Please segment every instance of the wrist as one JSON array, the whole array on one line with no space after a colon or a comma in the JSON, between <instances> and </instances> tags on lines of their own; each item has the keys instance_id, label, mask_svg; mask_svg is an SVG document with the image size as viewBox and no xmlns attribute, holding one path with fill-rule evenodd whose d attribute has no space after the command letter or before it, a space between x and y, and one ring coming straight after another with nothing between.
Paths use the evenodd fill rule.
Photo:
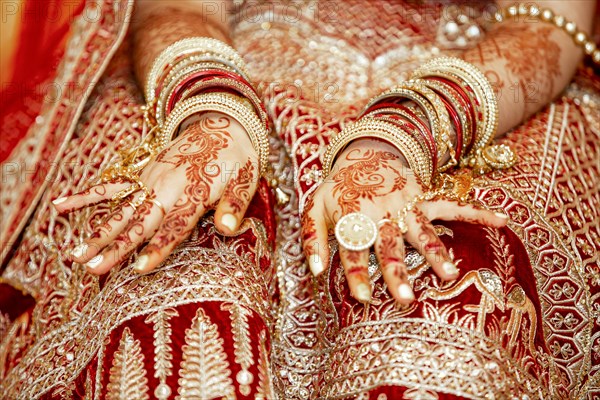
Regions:
<instances>
[{"instance_id":1,"label":"wrist","mask_svg":"<svg viewBox=\"0 0 600 400\"><path fill-rule=\"evenodd\" d=\"M384 151L392 153L398 156L399 161L404 165L402 166L409 168L409 164L406 159L403 155L397 148L397 147L383 140L375 138L360 138L362 139L357 139L349 143L348 145L340 155L340 156L344 156L346 153L356 149L365 150L369 149L371 150Z\"/></svg>"}]
</instances>

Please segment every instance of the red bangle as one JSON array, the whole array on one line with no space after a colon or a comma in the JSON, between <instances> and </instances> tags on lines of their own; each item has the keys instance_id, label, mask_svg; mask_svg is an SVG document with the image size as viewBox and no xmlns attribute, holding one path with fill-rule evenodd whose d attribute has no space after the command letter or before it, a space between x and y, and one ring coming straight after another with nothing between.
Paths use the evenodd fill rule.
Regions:
<instances>
[{"instance_id":1,"label":"red bangle","mask_svg":"<svg viewBox=\"0 0 600 400\"><path fill-rule=\"evenodd\" d=\"M429 79L441 82L448 85L450 87L458 94L463 101L463 105L468 109L471 121L471 133L469 142L464 150L467 155L470 151L475 141L477 131L476 122L477 121L475 111L474 104L469 95L456 83L451 80L445 78L429 76L425 79Z\"/></svg>"},{"instance_id":2,"label":"red bangle","mask_svg":"<svg viewBox=\"0 0 600 400\"><path fill-rule=\"evenodd\" d=\"M428 125L411 110L403 105L394 103L382 102L384 103L378 103L368 108L361 116L374 112L381 109L388 108L396 109L409 115L420 126L416 126L413 122L403 118L403 120L410 124L419 131L425 142L430 152L432 159L432 164L437 170L437 144ZM391 114L382 114L387 116L391 116ZM398 116L402 118L402 115Z\"/></svg>"},{"instance_id":3,"label":"red bangle","mask_svg":"<svg viewBox=\"0 0 600 400\"><path fill-rule=\"evenodd\" d=\"M458 115L456 111L449 101L443 94L436 91L438 94L441 100L444 104L454 124L456 131L455 159L459 161L462 153L463 133L463 128Z\"/></svg>"},{"instance_id":4,"label":"red bangle","mask_svg":"<svg viewBox=\"0 0 600 400\"><path fill-rule=\"evenodd\" d=\"M181 93L196 82L217 77L226 77L237 81L251 88L251 85L239 75L224 70L216 69L206 69L193 73L187 77L175 87L171 93L165 110L167 115L171 112L175 105L180 99Z\"/></svg>"}]
</instances>

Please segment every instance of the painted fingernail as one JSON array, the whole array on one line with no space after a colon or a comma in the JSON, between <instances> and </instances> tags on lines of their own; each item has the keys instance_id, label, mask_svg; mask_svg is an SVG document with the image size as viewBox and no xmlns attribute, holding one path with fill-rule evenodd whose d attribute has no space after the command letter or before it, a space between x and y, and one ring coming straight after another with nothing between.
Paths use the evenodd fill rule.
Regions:
<instances>
[{"instance_id":1,"label":"painted fingernail","mask_svg":"<svg viewBox=\"0 0 600 400\"><path fill-rule=\"evenodd\" d=\"M88 261L85 265L86 267L90 269L94 269L98 267L101 263L102 262L104 257L100 254Z\"/></svg>"},{"instance_id":2,"label":"painted fingernail","mask_svg":"<svg viewBox=\"0 0 600 400\"><path fill-rule=\"evenodd\" d=\"M133 263L133 267L137 272L145 271L145 269L148 263L149 259L148 255L142 255L138 257L138 259Z\"/></svg>"},{"instance_id":3,"label":"painted fingernail","mask_svg":"<svg viewBox=\"0 0 600 400\"><path fill-rule=\"evenodd\" d=\"M447 261L442 264L442 268L446 274L451 275L455 275L458 273L458 269L457 268L452 262Z\"/></svg>"},{"instance_id":4,"label":"painted fingernail","mask_svg":"<svg viewBox=\"0 0 600 400\"><path fill-rule=\"evenodd\" d=\"M61 198L57 198L52 201L53 204L56 205L60 204L66 201L67 199L67 197L59 197Z\"/></svg>"},{"instance_id":5,"label":"painted fingernail","mask_svg":"<svg viewBox=\"0 0 600 400\"><path fill-rule=\"evenodd\" d=\"M321 260L321 257L317 254L313 254L308 257L309 266L312 273L316 276L320 275L324 270L324 266Z\"/></svg>"},{"instance_id":6,"label":"painted fingernail","mask_svg":"<svg viewBox=\"0 0 600 400\"><path fill-rule=\"evenodd\" d=\"M503 213L497 212L496 211L495 215L500 218L507 219L509 218L509 216Z\"/></svg>"},{"instance_id":7,"label":"painted fingernail","mask_svg":"<svg viewBox=\"0 0 600 400\"><path fill-rule=\"evenodd\" d=\"M89 246L85 243L81 243L72 249L71 254L73 257L78 259L83 257L87 252Z\"/></svg>"},{"instance_id":8,"label":"painted fingernail","mask_svg":"<svg viewBox=\"0 0 600 400\"><path fill-rule=\"evenodd\" d=\"M399 296L401 298L408 301L414 301L415 297L412 289L409 284L405 283L401 283L398 288Z\"/></svg>"},{"instance_id":9,"label":"painted fingernail","mask_svg":"<svg viewBox=\"0 0 600 400\"><path fill-rule=\"evenodd\" d=\"M235 216L231 214L227 213L221 217L221 223L227 227L230 231L234 231L237 227L237 220Z\"/></svg>"},{"instance_id":10,"label":"painted fingernail","mask_svg":"<svg viewBox=\"0 0 600 400\"><path fill-rule=\"evenodd\" d=\"M355 293L356 299L362 302L369 302L371 299L371 291L369 286L365 283L360 283L356 286Z\"/></svg>"}]
</instances>

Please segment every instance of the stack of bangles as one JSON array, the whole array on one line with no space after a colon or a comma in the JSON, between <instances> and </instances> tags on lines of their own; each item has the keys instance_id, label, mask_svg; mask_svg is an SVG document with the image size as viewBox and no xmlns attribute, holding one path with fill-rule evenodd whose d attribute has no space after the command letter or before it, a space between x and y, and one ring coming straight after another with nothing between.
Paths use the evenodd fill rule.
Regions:
<instances>
[{"instance_id":1,"label":"stack of bangles","mask_svg":"<svg viewBox=\"0 0 600 400\"><path fill-rule=\"evenodd\" d=\"M417 178L427 191L408 202L392 221L405 233L407 228L404 221L408 212L420 202L443 196L465 201L467 193L457 193L456 189L466 186L455 178L442 172L457 165L473 168L473 173L482 174L491 170L511 167L517 161L514 152L507 145L490 145L498 126L498 106L493 88L481 71L471 64L457 58L444 57L431 60L414 72L410 79L370 100L356 122L350 125L332 139L324 154L322 177L326 178L329 174L337 155L352 141L359 138L374 138L388 142L400 152ZM342 217L337 224L335 233L340 245L355 250L368 248L374 241L374 237L366 232L377 233L376 224L358 212ZM364 232L357 236L354 232Z\"/></svg>"},{"instance_id":2,"label":"stack of bangles","mask_svg":"<svg viewBox=\"0 0 600 400\"><path fill-rule=\"evenodd\" d=\"M268 172L269 143L268 138L269 126L265 108L250 80L241 56L231 47L215 38L193 37L180 40L165 49L155 60L146 81L145 94L147 104L144 115L146 131L144 139L140 145L128 151L126 155L103 172L102 182L128 181L132 183L131 190L125 190L118 193L112 199L114 203L119 203L136 191L141 190L144 198L148 197L147 190L139 180L139 173L151 158L167 146L177 134L182 123L188 118L199 113L212 111L224 113L239 122L247 132L259 158L259 168L262 176L266 176Z\"/></svg>"}]
</instances>

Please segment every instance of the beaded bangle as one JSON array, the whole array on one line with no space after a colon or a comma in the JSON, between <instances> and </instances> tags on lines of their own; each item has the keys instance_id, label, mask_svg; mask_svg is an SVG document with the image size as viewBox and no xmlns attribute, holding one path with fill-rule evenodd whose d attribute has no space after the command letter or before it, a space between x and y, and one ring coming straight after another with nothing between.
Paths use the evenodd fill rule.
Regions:
<instances>
[{"instance_id":1,"label":"beaded bangle","mask_svg":"<svg viewBox=\"0 0 600 400\"><path fill-rule=\"evenodd\" d=\"M462 155L466 153L466 148L472 137L472 129L467 112L461 97L447 85L439 81L427 79L423 81L425 85L439 94L441 99L444 103L454 123L456 134L456 158L460 160Z\"/></svg>"},{"instance_id":2,"label":"beaded bangle","mask_svg":"<svg viewBox=\"0 0 600 400\"><path fill-rule=\"evenodd\" d=\"M208 111L214 111L226 114L238 121L244 128L249 136L253 146L258 154L261 174L266 175L268 171L269 144L268 137L268 133L264 125L252 108L251 104L246 105L244 101L238 97L230 94L220 93L209 93L193 97L178 103L165 122L157 137L157 145L159 149L164 148L169 142L183 120L193 114Z\"/></svg>"},{"instance_id":3,"label":"beaded bangle","mask_svg":"<svg viewBox=\"0 0 600 400\"><path fill-rule=\"evenodd\" d=\"M416 78L423 78L431 76L438 76L447 77L448 74L456 76L462 80L465 88L471 88L474 92L481 108L482 114L481 129L477 130L478 136L475 141L475 149L484 147L490 143L496 133L498 122L498 109L496 97L493 88L483 73L471 64L461 59L450 57L444 57L431 60L416 70L411 77Z\"/></svg>"},{"instance_id":4,"label":"beaded bangle","mask_svg":"<svg viewBox=\"0 0 600 400\"><path fill-rule=\"evenodd\" d=\"M223 60L230 62L240 70L242 75L247 75L243 60L239 54L230 46L217 39L205 37L192 37L180 40L174 43L161 52L154 62L146 82L145 94L147 103L153 103L156 93L156 88L161 80L161 77L167 68L176 65L178 61L195 53L199 53L212 54L219 61Z\"/></svg>"},{"instance_id":5,"label":"beaded bangle","mask_svg":"<svg viewBox=\"0 0 600 400\"><path fill-rule=\"evenodd\" d=\"M381 121L371 118L364 118L347 127L333 138L329 144L323 157L323 164L322 177L326 178L329 174L336 157L351 141L361 138L369 137L382 139L395 146L403 155L407 161L410 167L426 187L430 188L432 178L429 172L433 169L431 165L431 160L426 154L425 150L420 146L418 141L409 134L399 129L398 126L389 122Z\"/></svg>"},{"instance_id":6,"label":"beaded bangle","mask_svg":"<svg viewBox=\"0 0 600 400\"><path fill-rule=\"evenodd\" d=\"M414 81L407 81L402 83L402 87L408 88L417 92L424 96L431 104L434 108L441 128L439 137L436 137L436 141L438 148L438 159L449 151L451 159L448 166L458 165L457 164L454 147L450 137L452 130L450 118L447 108L441 100L440 96L432 90L424 85L422 80L416 80Z\"/></svg>"},{"instance_id":7,"label":"beaded bangle","mask_svg":"<svg viewBox=\"0 0 600 400\"><path fill-rule=\"evenodd\" d=\"M462 155L467 154L470 150L474 142L476 135L476 120L474 106L467 93L462 90L458 84L447 79L435 77L429 77L425 80L432 89L437 90L452 96L458 106L454 108L458 113L463 125L463 142Z\"/></svg>"},{"instance_id":8,"label":"beaded bangle","mask_svg":"<svg viewBox=\"0 0 600 400\"><path fill-rule=\"evenodd\" d=\"M379 121L389 122L395 125L399 130L404 132L408 134L413 138L419 143L420 148L424 150L428 159L432 160L429 164L429 168L428 172L432 177L434 176L435 166L433 159L433 154L430 152L428 144L425 139L420 133L418 127L412 123L397 115L373 114L370 117Z\"/></svg>"},{"instance_id":9,"label":"beaded bangle","mask_svg":"<svg viewBox=\"0 0 600 400\"><path fill-rule=\"evenodd\" d=\"M385 100L394 102L402 98L405 98L413 101L426 113L430 128L436 142L438 151L437 158L441 159L445 153L446 149L441 147L446 143L442 141L442 134L439 119L436 110L431 104L428 99L418 92L414 90L400 86L400 87L393 88L370 100L365 109L369 109L374 105Z\"/></svg>"},{"instance_id":10,"label":"beaded bangle","mask_svg":"<svg viewBox=\"0 0 600 400\"><path fill-rule=\"evenodd\" d=\"M500 10L494 14L494 18L496 22L502 22L506 19L511 18L515 18L519 16L524 16L536 19L545 22L551 23L568 34L576 45L581 47L586 55L591 56L593 62L600 65L600 52L593 40L589 39L584 31L578 30L577 25L573 22L568 20L563 16L554 14L552 10L547 8L541 9L537 4L516 4Z\"/></svg>"},{"instance_id":11,"label":"beaded bangle","mask_svg":"<svg viewBox=\"0 0 600 400\"><path fill-rule=\"evenodd\" d=\"M269 129L268 118L262 102L254 90L249 86L241 83L236 79L216 77L212 77L194 83L185 90L180 92L174 91L167 108L167 114L174 107L176 103L196 95L204 93L211 88L218 88L220 92L230 88L236 95L245 97L250 101L255 111L258 115L267 130Z\"/></svg>"},{"instance_id":12,"label":"beaded bangle","mask_svg":"<svg viewBox=\"0 0 600 400\"><path fill-rule=\"evenodd\" d=\"M428 126L408 108L404 106L391 103L380 103L370 108L363 114L365 117L374 116L380 114L396 115L397 116L403 118L414 126L422 136L432 160L432 164L435 171L438 167L437 152L437 146L434 138Z\"/></svg>"},{"instance_id":13,"label":"beaded bangle","mask_svg":"<svg viewBox=\"0 0 600 400\"><path fill-rule=\"evenodd\" d=\"M236 73L225 66L217 63L199 63L201 64L189 65L181 69L172 71L174 75L170 75L163 83L159 93L156 98L155 109L155 116L158 123L161 125L166 117L167 111L168 100L177 86L179 84L186 81L195 74L203 74L207 71L212 71L212 75L224 75L228 73Z\"/></svg>"}]
</instances>

